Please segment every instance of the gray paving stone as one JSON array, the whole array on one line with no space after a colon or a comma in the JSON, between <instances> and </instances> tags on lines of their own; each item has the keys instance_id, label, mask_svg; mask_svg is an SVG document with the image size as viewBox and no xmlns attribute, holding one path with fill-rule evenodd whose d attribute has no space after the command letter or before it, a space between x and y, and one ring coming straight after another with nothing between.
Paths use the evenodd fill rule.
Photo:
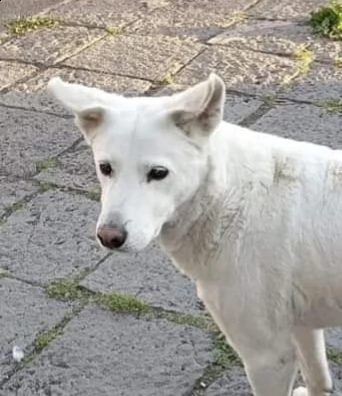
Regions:
<instances>
[{"instance_id":1,"label":"gray paving stone","mask_svg":"<svg viewBox=\"0 0 342 396\"><path fill-rule=\"evenodd\" d=\"M93 26L106 27L108 26L123 27L141 17L148 12L149 12L158 7L162 7L169 2L165 0L147 0L141 1L134 0L116 1L113 4L113 0L98 0L95 2L91 0L79 0L81 1L73 2L57 7L53 10L42 14L47 14L60 19L66 22L80 24L85 24Z\"/></svg>"},{"instance_id":2,"label":"gray paving stone","mask_svg":"<svg viewBox=\"0 0 342 396\"><path fill-rule=\"evenodd\" d=\"M193 84L207 78L211 71L218 73L224 80L228 88L250 93L257 93L261 94L274 93L280 86L285 77L293 74L296 69L295 62L288 58L251 51L241 50L233 47L217 46L213 46L206 50L181 71L176 78L176 83L188 85Z\"/></svg>"},{"instance_id":3,"label":"gray paving stone","mask_svg":"<svg viewBox=\"0 0 342 396\"><path fill-rule=\"evenodd\" d=\"M334 394L338 395L342 395L342 370L341 366L335 363L331 362L330 363L330 368L332 375L335 389L334 390Z\"/></svg>"},{"instance_id":4,"label":"gray paving stone","mask_svg":"<svg viewBox=\"0 0 342 396\"><path fill-rule=\"evenodd\" d=\"M175 37L162 36L158 35L152 36L124 35L120 35L116 37L109 36L81 53L67 60L64 64L78 68L80 66L98 71L102 71L124 75L131 77L153 80L163 79L167 73L175 73L184 65L203 49L202 44L187 40L181 40Z\"/></svg>"},{"instance_id":5,"label":"gray paving stone","mask_svg":"<svg viewBox=\"0 0 342 396\"><path fill-rule=\"evenodd\" d=\"M266 132L298 140L303 140L315 143L327 145L334 148L342 149L342 138L340 125L342 116L334 114L326 114L323 110L312 105L296 105L291 104L287 105L283 105L271 110L250 127L258 131Z\"/></svg>"},{"instance_id":6,"label":"gray paving stone","mask_svg":"<svg viewBox=\"0 0 342 396\"><path fill-rule=\"evenodd\" d=\"M277 2L270 0L264 0L257 3L257 5L250 10L250 14L255 16L259 16L265 18L285 19L290 20L296 19L297 20L306 20L310 17L310 12L323 5L326 5L326 0L307 0L303 1L293 0L284 0Z\"/></svg>"},{"instance_id":7,"label":"gray paving stone","mask_svg":"<svg viewBox=\"0 0 342 396\"><path fill-rule=\"evenodd\" d=\"M22 199L26 196L30 195L38 191L38 187L30 182L27 181L8 178L9 177L0 176L0 216L5 213L5 209Z\"/></svg>"},{"instance_id":8,"label":"gray paving stone","mask_svg":"<svg viewBox=\"0 0 342 396\"><path fill-rule=\"evenodd\" d=\"M58 76L69 82L74 82L103 89L107 91L128 95L136 95L146 91L151 86L151 82L103 73L92 72L80 70L64 68L50 68L37 76L23 83L17 85L11 91L4 95L0 96L0 103L12 106L20 106L29 109L34 109L40 111L50 111L59 114L71 114L46 92L46 87L50 78Z\"/></svg>"},{"instance_id":9,"label":"gray paving stone","mask_svg":"<svg viewBox=\"0 0 342 396\"><path fill-rule=\"evenodd\" d=\"M206 366L213 358L209 336L198 329L177 325L163 320L149 321L128 316L118 316L93 307L87 309L78 317L72 320L67 326L64 335L47 348L30 367L16 374L4 388L5 396L35 396L39 395L82 396L184 396L189 394L197 378L201 376Z\"/></svg>"},{"instance_id":10,"label":"gray paving stone","mask_svg":"<svg viewBox=\"0 0 342 396\"><path fill-rule=\"evenodd\" d=\"M279 54L292 55L296 54L304 48L312 52L312 56L317 60L326 61L332 61L340 55L342 48L341 42L317 37L319 36L313 34L312 29L306 24L299 24L293 21L265 20L250 20L226 30L225 32L209 40L211 44L216 44L232 46L236 48Z\"/></svg>"},{"instance_id":11,"label":"gray paving stone","mask_svg":"<svg viewBox=\"0 0 342 396\"><path fill-rule=\"evenodd\" d=\"M7 88L14 84L23 78L28 77L36 73L38 69L36 67L29 65L25 65L14 62L8 62L0 60L0 90Z\"/></svg>"},{"instance_id":12,"label":"gray paving stone","mask_svg":"<svg viewBox=\"0 0 342 396\"><path fill-rule=\"evenodd\" d=\"M109 292L121 292L131 294L152 305L171 310L197 314L202 312L202 308L197 296L194 284L189 279L182 275L166 257L159 248L153 246L140 253L132 255L120 254L114 254L110 257L94 272L84 279L82 285L94 291Z\"/></svg>"},{"instance_id":13,"label":"gray paving stone","mask_svg":"<svg viewBox=\"0 0 342 396\"><path fill-rule=\"evenodd\" d=\"M0 316L1 320L0 333L0 381L4 380L15 363L12 357L12 348L16 345L23 349L26 354L32 350L32 343L39 333L56 325L70 310L68 304L63 303L47 299L43 290L15 280L6 278L0 278Z\"/></svg>"},{"instance_id":14,"label":"gray paving stone","mask_svg":"<svg viewBox=\"0 0 342 396\"><path fill-rule=\"evenodd\" d=\"M195 4L190 3L186 6L182 5L171 5L168 7L158 9L135 22L127 28L127 31L142 35L160 34L165 35L183 37L190 37L201 40L208 40L209 38L222 32L225 26L232 22L227 14L219 12L214 7L210 10L199 7Z\"/></svg>"},{"instance_id":15,"label":"gray paving stone","mask_svg":"<svg viewBox=\"0 0 342 396\"><path fill-rule=\"evenodd\" d=\"M88 29L84 27L78 27L64 26L60 25L49 29L44 29L32 31L21 37L14 37L0 47L0 57L4 59L16 59L28 62L38 62L47 65L54 64L76 53L105 36L106 32L99 29Z\"/></svg>"},{"instance_id":16,"label":"gray paving stone","mask_svg":"<svg viewBox=\"0 0 342 396\"><path fill-rule=\"evenodd\" d=\"M252 392L246 376L245 372L243 368L233 368L227 372L227 373L212 384L208 388L204 394L206 396L225 396L229 395L240 396L252 396Z\"/></svg>"},{"instance_id":17,"label":"gray paving stone","mask_svg":"<svg viewBox=\"0 0 342 396\"><path fill-rule=\"evenodd\" d=\"M337 327L335 328L331 328L326 330L325 333L326 342L328 346L338 350L342 351L342 327Z\"/></svg>"},{"instance_id":18,"label":"gray paving stone","mask_svg":"<svg viewBox=\"0 0 342 396\"><path fill-rule=\"evenodd\" d=\"M283 89L279 92L279 96L296 100L300 100L316 102L322 102L332 100L341 101L342 83L342 69L331 65L314 64L310 71L305 75L295 80L290 86Z\"/></svg>"},{"instance_id":19,"label":"gray paving stone","mask_svg":"<svg viewBox=\"0 0 342 396\"><path fill-rule=\"evenodd\" d=\"M23 208L13 213L8 219L5 225L0 228L0 248L1 266L22 279L39 282L48 282L54 279L70 276L86 268L94 266L104 255L95 240L94 232L99 208L97 203L78 195L72 195L56 191L49 191L35 198Z\"/></svg>"},{"instance_id":20,"label":"gray paving stone","mask_svg":"<svg viewBox=\"0 0 342 396\"><path fill-rule=\"evenodd\" d=\"M238 0L233 2L224 0L172 0L172 4L176 6L183 6L185 9L194 7L200 8L209 12L215 11L215 12L224 14L228 17L234 15L236 13L244 11L251 7L255 2L255 0Z\"/></svg>"},{"instance_id":21,"label":"gray paving stone","mask_svg":"<svg viewBox=\"0 0 342 396\"><path fill-rule=\"evenodd\" d=\"M231 123L236 124L240 123L247 117L253 113L261 106L262 102L253 98L236 96L232 95L227 95L224 111L224 120Z\"/></svg>"},{"instance_id":22,"label":"gray paving stone","mask_svg":"<svg viewBox=\"0 0 342 396\"><path fill-rule=\"evenodd\" d=\"M49 168L44 170L35 177L39 181L57 184L58 185L95 192L99 192L100 190L99 183L96 175L95 166L90 147L84 142L82 142L71 152L65 154L59 157L56 167Z\"/></svg>"},{"instance_id":23,"label":"gray paving stone","mask_svg":"<svg viewBox=\"0 0 342 396\"><path fill-rule=\"evenodd\" d=\"M67 148L80 137L79 133L69 120L44 114L29 111L1 108L0 115L0 133L1 137L0 156L0 170L17 175L28 175L36 172L36 163L58 154Z\"/></svg>"}]
</instances>

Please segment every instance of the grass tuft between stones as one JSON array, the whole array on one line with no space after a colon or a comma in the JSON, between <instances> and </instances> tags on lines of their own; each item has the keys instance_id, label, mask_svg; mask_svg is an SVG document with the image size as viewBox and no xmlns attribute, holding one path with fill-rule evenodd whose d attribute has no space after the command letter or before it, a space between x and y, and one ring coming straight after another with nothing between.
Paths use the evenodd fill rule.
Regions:
<instances>
[{"instance_id":1,"label":"grass tuft between stones","mask_svg":"<svg viewBox=\"0 0 342 396\"><path fill-rule=\"evenodd\" d=\"M175 77L174 73L170 72L167 72L161 80L161 84L162 86L166 85L170 85L174 83L175 81Z\"/></svg>"},{"instance_id":2,"label":"grass tuft between stones","mask_svg":"<svg viewBox=\"0 0 342 396\"><path fill-rule=\"evenodd\" d=\"M150 312L150 307L146 304L133 296L127 294L119 293L112 293L108 294L98 294L95 300L99 305L113 312L118 313L127 313L144 314Z\"/></svg>"},{"instance_id":3,"label":"grass tuft between stones","mask_svg":"<svg viewBox=\"0 0 342 396\"><path fill-rule=\"evenodd\" d=\"M80 287L78 279L66 278L67 279L62 279L51 282L46 288L46 292L49 297L63 301L68 301L83 300L89 297L90 293L84 288Z\"/></svg>"},{"instance_id":4,"label":"grass tuft between stones","mask_svg":"<svg viewBox=\"0 0 342 396\"><path fill-rule=\"evenodd\" d=\"M55 339L63 334L62 328L61 327L57 327L48 330L42 333L35 339L34 344L34 352L39 353L45 348Z\"/></svg>"},{"instance_id":5,"label":"grass tuft between stones","mask_svg":"<svg viewBox=\"0 0 342 396\"><path fill-rule=\"evenodd\" d=\"M37 172L40 172L44 170L51 169L57 167L58 163L58 160L55 158L49 158L39 162L36 164L36 168Z\"/></svg>"},{"instance_id":6,"label":"grass tuft between stones","mask_svg":"<svg viewBox=\"0 0 342 396\"><path fill-rule=\"evenodd\" d=\"M59 24L59 20L52 17L20 17L7 23L7 28L9 33L16 35L23 35L29 32L40 29L45 28L51 28Z\"/></svg>"},{"instance_id":7,"label":"grass tuft between stones","mask_svg":"<svg viewBox=\"0 0 342 396\"><path fill-rule=\"evenodd\" d=\"M288 86L295 80L305 75L309 72L311 65L314 60L314 53L306 48L305 46L301 46L295 50L293 54L293 58L294 58L296 63L295 66L295 70L292 74L284 76L282 83L283 86Z\"/></svg>"},{"instance_id":8,"label":"grass tuft between stones","mask_svg":"<svg viewBox=\"0 0 342 396\"><path fill-rule=\"evenodd\" d=\"M327 356L329 360L339 365L340 366L342 366L342 351L341 351L334 349L328 349L327 352Z\"/></svg>"},{"instance_id":9,"label":"grass tuft between stones","mask_svg":"<svg viewBox=\"0 0 342 396\"><path fill-rule=\"evenodd\" d=\"M49 182L39 182L39 193L44 193L49 191L58 189L58 186L56 184Z\"/></svg>"},{"instance_id":10,"label":"grass tuft between stones","mask_svg":"<svg viewBox=\"0 0 342 396\"><path fill-rule=\"evenodd\" d=\"M325 6L323 6L312 12L309 23L312 28L313 28L314 32L324 37L336 40L342 40L342 1L331 1Z\"/></svg>"},{"instance_id":11,"label":"grass tuft between stones","mask_svg":"<svg viewBox=\"0 0 342 396\"><path fill-rule=\"evenodd\" d=\"M328 101L320 103L319 106L320 107L327 113L332 114L341 114L342 112L342 101L340 100L328 100Z\"/></svg>"},{"instance_id":12,"label":"grass tuft between stones","mask_svg":"<svg viewBox=\"0 0 342 396\"><path fill-rule=\"evenodd\" d=\"M96 202L100 201L101 197L101 193L97 191L86 191L82 194L87 198L91 200L96 201L98 201Z\"/></svg>"},{"instance_id":13,"label":"grass tuft between stones","mask_svg":"<svg viewBox=\"0 0 342 396\"><path fill-rule=\"evenodd\" d=\"M107 33L113 36L116 36L122 33L122 28L115 26L106 26L105 30L106 30Z\"/></svg>"}]
</instances>

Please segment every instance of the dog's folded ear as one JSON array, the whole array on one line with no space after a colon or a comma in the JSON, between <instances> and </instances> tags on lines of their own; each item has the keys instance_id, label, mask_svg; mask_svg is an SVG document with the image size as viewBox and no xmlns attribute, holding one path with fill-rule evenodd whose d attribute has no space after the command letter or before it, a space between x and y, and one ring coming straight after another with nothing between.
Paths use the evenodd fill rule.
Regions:
<instances>
[{"instance_id":1,"label":"dog's folded ear","mask_svg":"<svg viewBox=\"0 0 342 396\"><path fill-rule=\"evenodd\" d=\"M223 118L224 105L225 101L225 86L223 80L213 72L207 80L200 83L178 94L174 95L174 99L172 105L172 109L170 113L173 122L189 136L197 136L195 135L207 136L214 131Z\"/></svg>"},{"instance_id":2,"label":"dog's folded ear","mask_svg":"<svg viewBox=\"0 0 342 396\"><path fill-rule=\"evenodd\" d=\"M54 77L49 82L46 89L67 109L71 111L76 116L76 123L83 133L85 138L88 143L91 143L92 138L96 133L97 129L104 120L106 113L106 105L113 102L115 99L120 97L119 95L111 94L96 88L84 86L79 84L65 82L58 77Z\"/></svg>"}]
</instances>

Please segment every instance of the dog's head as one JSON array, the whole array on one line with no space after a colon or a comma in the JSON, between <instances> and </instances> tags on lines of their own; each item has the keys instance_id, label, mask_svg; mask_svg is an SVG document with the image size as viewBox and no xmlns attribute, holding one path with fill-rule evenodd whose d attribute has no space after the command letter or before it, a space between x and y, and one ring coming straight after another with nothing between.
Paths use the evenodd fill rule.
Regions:
<instances>
[{"instance_id":1,"label":"dog's head","mask_svg":"<svg viewBox=\"0 0 342 396\"><path fill-rule=\"evenodd\" d=\"M96 230L98 239L101 245L110 249L131 250L140 250L146 247L160 232L163 225L171 220L177 208L192 197L200 185L207 171L208 147L210 136L222 119L225 96L224 82L217 76L212 73L208 79L180 93L169 96L154 98L144 97L128 98L81 85L67 83L56 77L49 81L48 90L67 108L75 114L77 125L92 148L97 173L101 186L101 199L102 207Z\"/></svg>"}]
</instances>

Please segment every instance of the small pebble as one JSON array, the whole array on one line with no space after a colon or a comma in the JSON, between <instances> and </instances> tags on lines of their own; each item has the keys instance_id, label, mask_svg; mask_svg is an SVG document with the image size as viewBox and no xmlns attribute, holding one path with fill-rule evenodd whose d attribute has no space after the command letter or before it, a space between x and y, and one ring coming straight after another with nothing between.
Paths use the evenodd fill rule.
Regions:
<instances>
[{"instance_id":1,"label":"small pebble","mask_svg":"<svg viewBox=\"0 0 342 396\"><path fill-rule=\"evenodd\" d=\"M13 359L17 362L19 362L24 358L24 354L23 350L19 347L18 346L14 346L12 350Z\"/></svg>"}]
</instances>

